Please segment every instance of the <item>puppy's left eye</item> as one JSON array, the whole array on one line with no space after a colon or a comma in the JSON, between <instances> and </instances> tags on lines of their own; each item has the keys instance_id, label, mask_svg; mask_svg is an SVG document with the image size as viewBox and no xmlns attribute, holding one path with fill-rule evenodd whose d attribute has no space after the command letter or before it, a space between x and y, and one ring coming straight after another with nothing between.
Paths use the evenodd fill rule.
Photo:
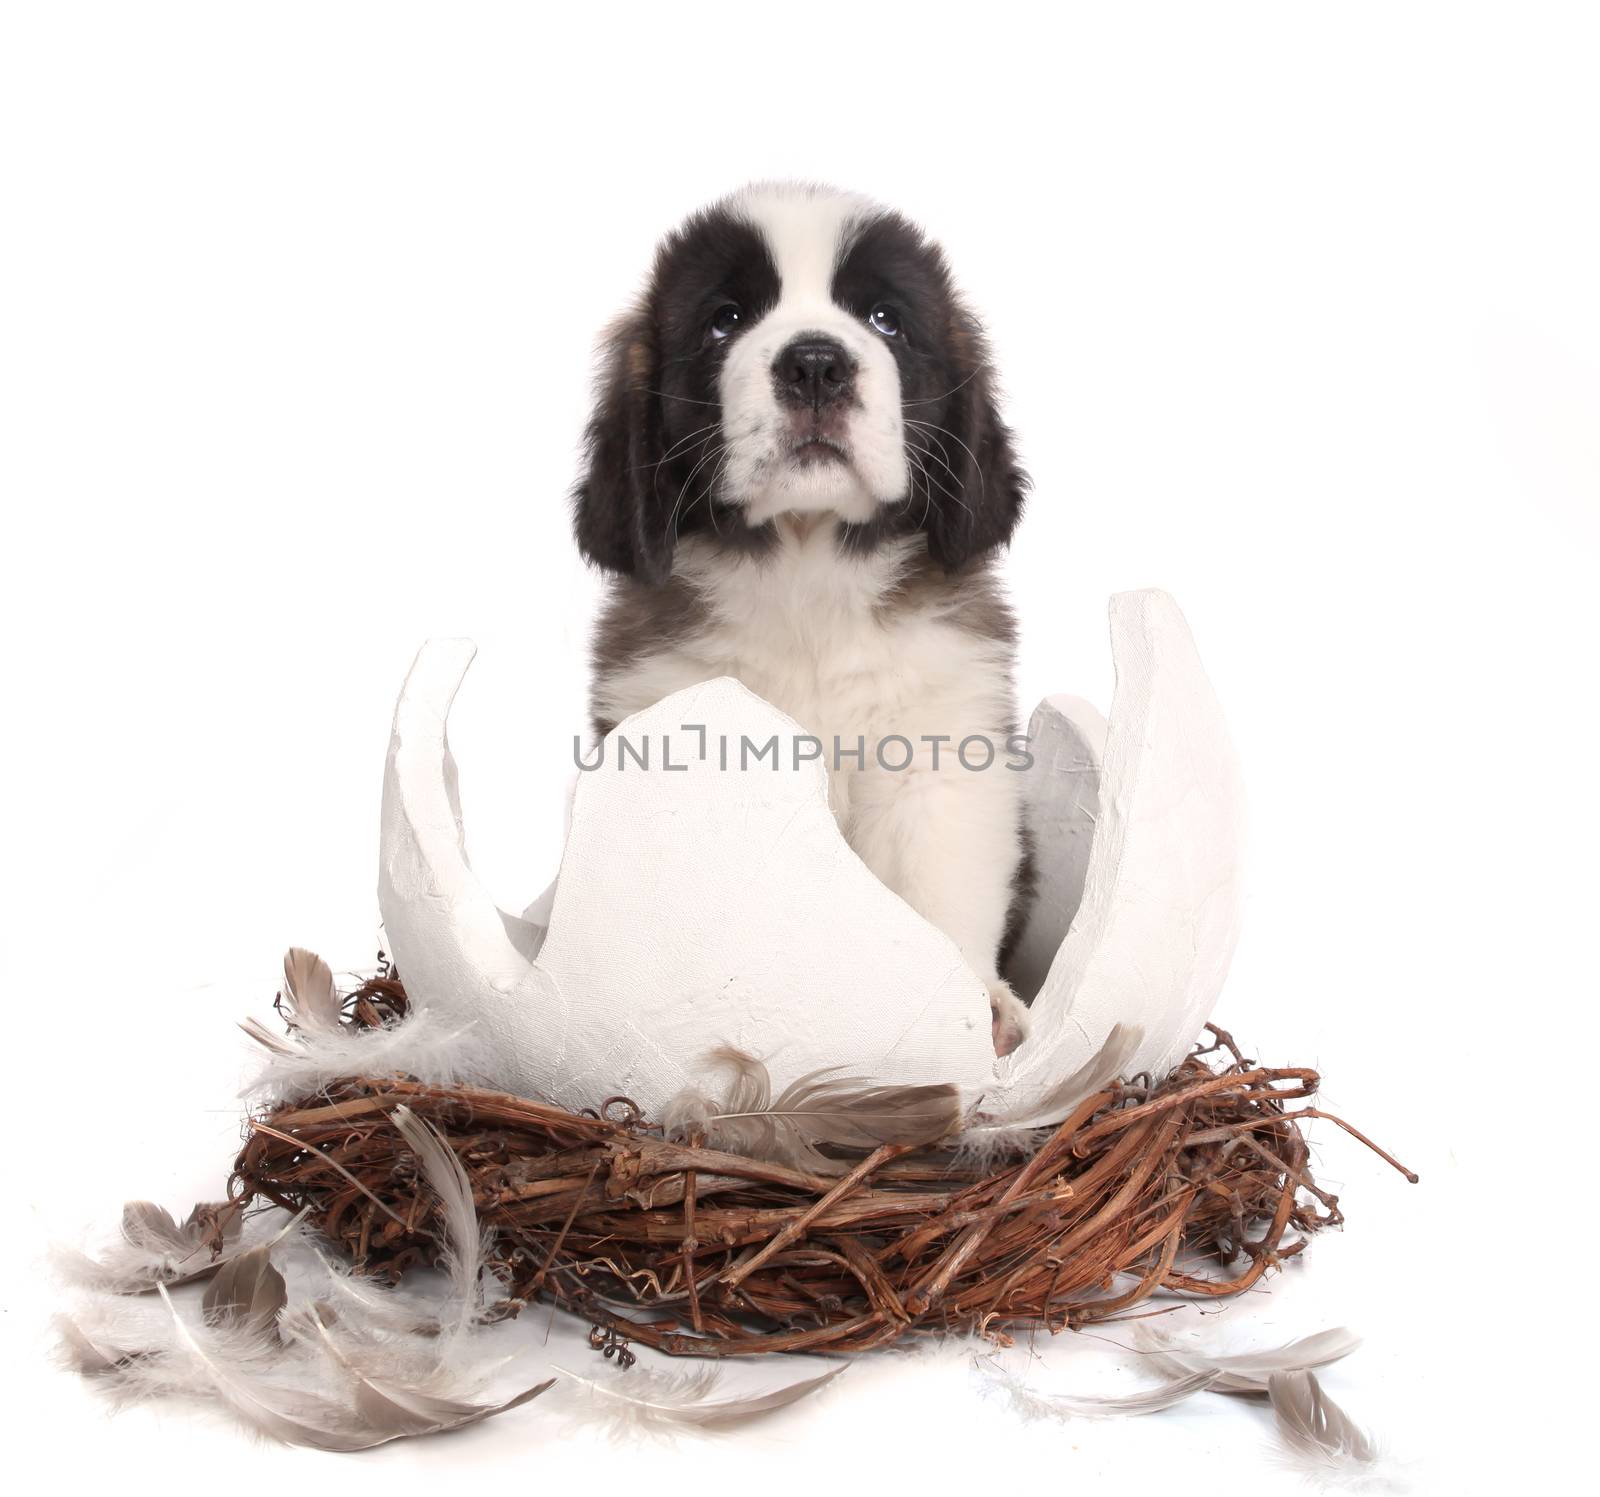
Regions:
<instances>
[{"instance_id":1,"label":"puppy's left eye","mask_svg":"<svg viewBox=\"0 0 1600 1497\"><path fill-rule=\"evenodd\" d=\"M894 309L886 304L879 304L873 308L868 319L870 325L883 336L891 338L896 337L901 329L900 319Z\"/></svg>"}]
</instances>

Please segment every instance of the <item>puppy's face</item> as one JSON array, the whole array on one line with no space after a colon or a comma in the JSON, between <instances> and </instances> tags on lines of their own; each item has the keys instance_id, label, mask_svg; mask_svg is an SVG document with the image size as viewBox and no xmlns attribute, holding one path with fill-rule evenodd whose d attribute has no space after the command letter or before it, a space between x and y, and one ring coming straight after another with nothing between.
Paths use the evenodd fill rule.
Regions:
<instances>
[{"instance_id":1,"label":"puppy's face","mask_svg":"<svg viewBox=\"0 0 1600 1497\"><path fill-rule=\"evenodd\" d=\"M576 530L585 555L605 567L657 582L669 574L674 543L685 534L706 534L735 549L758 550L771 542L778 516L826 513L839 517L841 545L860 551L891 537L921 530L934 557L953 568L1010 537L1026 485L994 407L982 331L957 300L941 253L909 222L855 197L814 187L750 188L691 218L662 244L643 304L615 326L588 436L589 470L576 491Z\"/></svg>"},{"instance_id":2,"label":"puppy's face","mask_svg":"<svg viewBox=\"0 0 1600 1497\"><path fill-rule=\"evenodd\" d=\"M737 279L754 290L747 305L730 299L717 306L701 332L706 357L687 361L719 401L723 459L718 480L726 500L742 506L747 525L758 525L784 512L832 511L851 523L870 522L882 506L905 500L909 483L901 355L915 384L948 313L927 252L913 243L901 271L922 271L891 282L882 234L861 238L869 210L847 198L765 194L747 196L748 262ZM691 248L669 294L702 305L729 293L703 276ZM923 319L923 356L918 366L908 366L912 302ZM696 329L685 327L682 339L692 341Z\"/></svg>"}]
</instances>

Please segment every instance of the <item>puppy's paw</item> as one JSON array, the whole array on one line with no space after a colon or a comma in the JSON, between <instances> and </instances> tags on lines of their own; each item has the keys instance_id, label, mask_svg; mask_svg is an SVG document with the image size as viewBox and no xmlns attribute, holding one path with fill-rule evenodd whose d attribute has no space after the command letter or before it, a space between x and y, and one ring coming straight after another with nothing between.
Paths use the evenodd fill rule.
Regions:
<instances>
[{"instance_id":1,"label":"puppy's paw","mask_svg":"<svg viewBox=\"0 0 1600 1497\"><path fill-rule=\"evenodd\" d=\"M1015 1050L1027 1037L1029 1025L1028 1010L1005 981L997 978L988 983L992 1017L992 1036L997 1056L1004 1056Z\"/></svg>"}]
</instances>

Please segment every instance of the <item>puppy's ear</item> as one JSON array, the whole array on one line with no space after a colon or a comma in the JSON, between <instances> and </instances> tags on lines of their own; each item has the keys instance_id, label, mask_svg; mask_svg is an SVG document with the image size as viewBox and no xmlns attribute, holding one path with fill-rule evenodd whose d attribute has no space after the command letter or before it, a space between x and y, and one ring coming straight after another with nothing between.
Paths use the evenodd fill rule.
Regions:
<instances>
[{"instance_id":1,"label":"puppy's ear","mask_svg":"<svg viewBox=\"0 0 1600 1497\"><path fill-rule=\"evenodd\" d=\"M946 462L960 501L937 490L926 521L931 555L951 571L975 557L1008 543L1019 520L1030 483L1016 456L1010 430L1000 417L991 380L986 343L975 322L964 319L954 335L957 347L971 373L947 406L947 435L931 434L928 439L939 447L941 468Z\"/></svg>"},{"instance_id":2,"label":"puppy's ear","mask_svg":"<svg viewBox=\"0 0 1600 1497\"><path fill-rule=\"evenodd\" d=\"M585 437L586 470L573 491L574 530L582 555L602 568L659 584L670 575L673 548L665 505L655 489L656 468L663 453L660 403L657 394L659 365L654 329L648 313L640 309L624 317L607 333L606 352Z\"/></svg>"}]
</instances>

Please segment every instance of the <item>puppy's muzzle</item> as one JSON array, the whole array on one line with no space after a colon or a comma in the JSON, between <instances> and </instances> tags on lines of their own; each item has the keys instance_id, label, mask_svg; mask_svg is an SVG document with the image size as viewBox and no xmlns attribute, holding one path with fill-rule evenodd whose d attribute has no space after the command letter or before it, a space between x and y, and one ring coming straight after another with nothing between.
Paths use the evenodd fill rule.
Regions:
<instances>
[{"instance_id":1,"label":"puppy's muzzle","mask_svg":"<svg viewBox=\"0 0 1600 1497\"><path fill-rule=\"evenodd\" d=\"M844 347L834 339L812 335L803 335L789 343L777 356L772 367L774 387L780 405L820 413L828 406L853 402L855 395L856 362Z\"/></svg>"}]
</instances>

